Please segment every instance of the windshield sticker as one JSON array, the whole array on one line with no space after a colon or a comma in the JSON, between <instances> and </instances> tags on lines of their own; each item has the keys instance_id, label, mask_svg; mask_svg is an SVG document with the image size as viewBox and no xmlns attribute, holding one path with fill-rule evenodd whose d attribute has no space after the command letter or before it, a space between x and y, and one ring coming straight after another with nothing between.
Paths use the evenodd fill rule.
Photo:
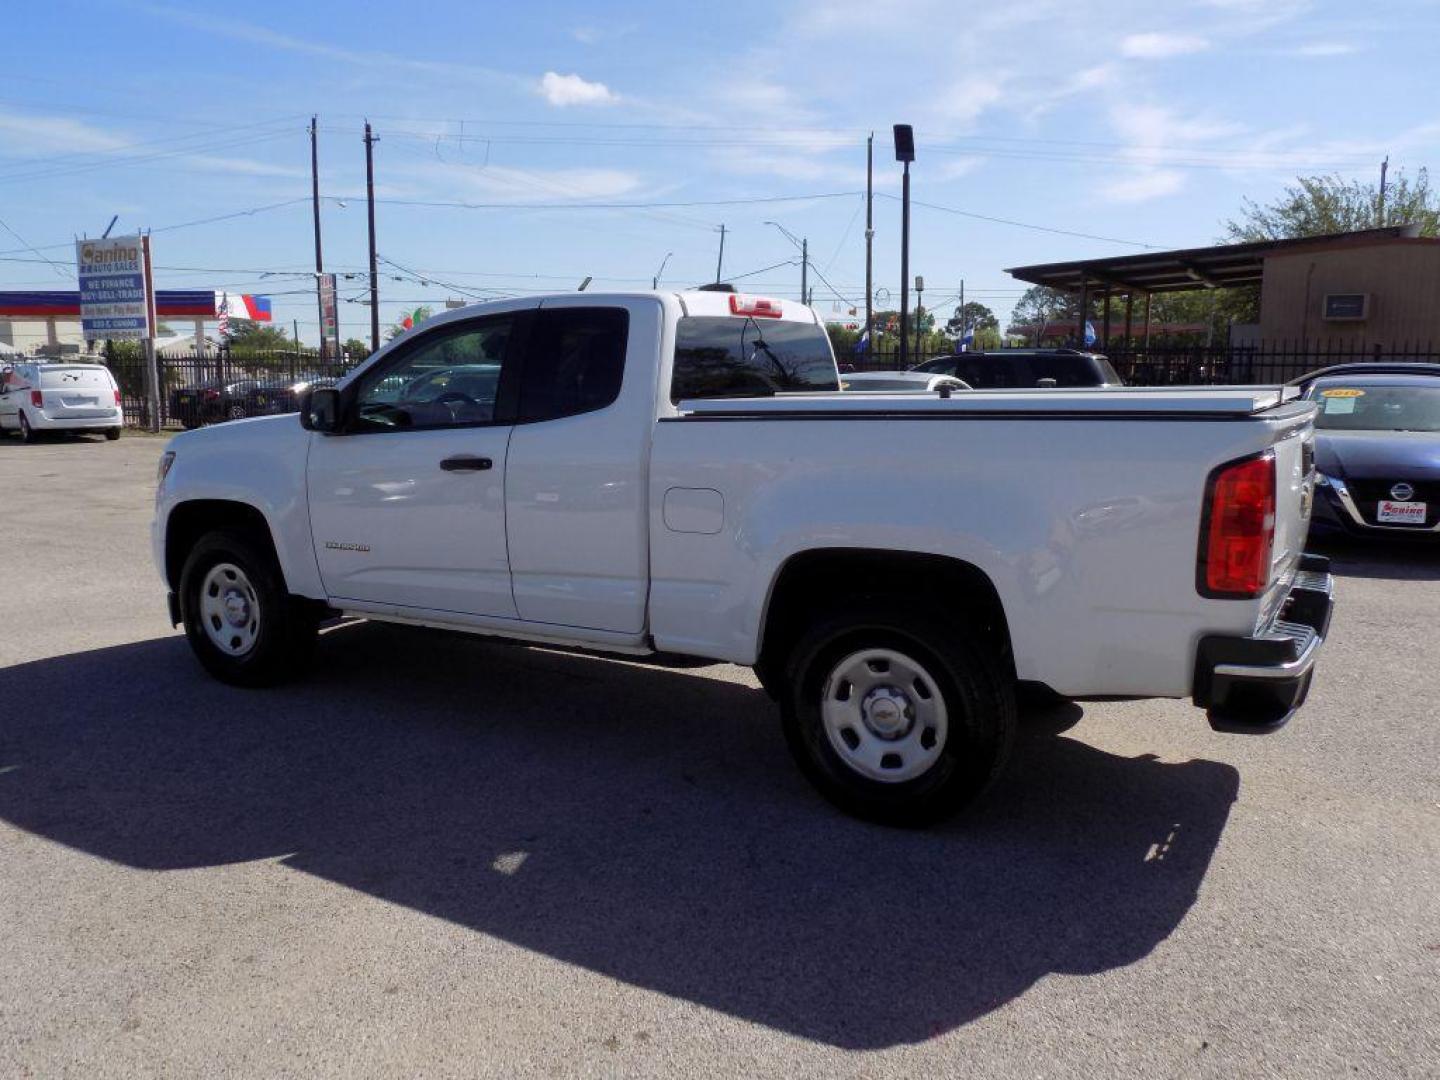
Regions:
<instances>
[{"instance_id":1,"label":"windshield sticker","mask_svg":"<svg viewBox=\"0 0 1440 1080\"><path fill-rule=\"evenodd\" d=\"M1323 410L1326 415L1336 415L1351 414L1355 412L1356 398L1352 396L1329 396L1328 391L1323 403Z\"/></svg>"},{"instance_id":2,"label":"windshield sticker","mask_svg":"<svg viewBox=\"0 0 1440 1080\"><path fill-rule=\"evenodd\" d=\"M1351 399L1364 396L1365 392L1364 390L1353 388L1330 388L1321 391L1322 396L1328 399Z\"/></svg>"}]
</instances>

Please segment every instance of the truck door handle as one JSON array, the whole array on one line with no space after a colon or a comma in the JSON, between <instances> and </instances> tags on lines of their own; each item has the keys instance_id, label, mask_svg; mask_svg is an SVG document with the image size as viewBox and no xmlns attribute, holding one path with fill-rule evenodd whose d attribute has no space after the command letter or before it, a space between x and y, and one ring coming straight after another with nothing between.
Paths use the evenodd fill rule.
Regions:
<instances>
[{"instance_id":1,"label":"truck door handle","mask_svg":"<svg viewBox=\"0 0 1440 1080\"><path fill-rule=\"evenodd\" d=\"M467 471L484 471L492 468L493 464L491 458L466 455L459 455L444 459L439 463L442 470L454 472Z\"/></svg>"}]
</instances>

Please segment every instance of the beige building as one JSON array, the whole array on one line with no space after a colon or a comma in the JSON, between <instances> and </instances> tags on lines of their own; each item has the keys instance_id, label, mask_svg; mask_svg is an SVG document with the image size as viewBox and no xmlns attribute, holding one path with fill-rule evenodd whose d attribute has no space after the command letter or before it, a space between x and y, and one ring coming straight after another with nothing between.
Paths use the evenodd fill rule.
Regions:
<instances>
[{"instance_id":1,"label":"beige building","mask_svg":"<svg viewBox=\"0 0 1440 1080\"><path fill-rule=\"evenodd\" d=\"M1317 355L1328 349L1429 352L1440 349L1440 239L1419 237L1414 226L1400 226L1315 237L1213 246L1016 268L1007 271L1019 280L1079 294L1081 310L1102 304L1104 327L1096 326L1100 342L1138 347L1149 340L1146 326L1150 294L1248 286L1260 286L1260 324L1232 327L1229 345L1266 345ZM1080 340L1085 328L1077 322L1072 337Z\"/></svg>"},{"instance_id":2,"label":"beige building","mask_svg":"<svg viewBox=\"0 0 1440 1080\"><path fill-rule=\"evenodd\" d=\"M1264 258L1259 335L1262 340L1323 340L1362 346L1440 348L1440 239L1403 236L1378 237L1364 242L1317 243L1274 252Z\"/></svg>"}]
</instances>

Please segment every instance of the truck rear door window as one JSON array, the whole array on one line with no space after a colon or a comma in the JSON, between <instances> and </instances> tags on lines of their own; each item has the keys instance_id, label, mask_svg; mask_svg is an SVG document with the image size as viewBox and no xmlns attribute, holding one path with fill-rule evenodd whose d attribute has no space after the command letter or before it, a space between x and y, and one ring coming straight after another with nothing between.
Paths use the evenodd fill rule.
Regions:
<instances>
[{"instance_id":1,"label":"truck rear door window","mask_svg":"<svg viewBox=\"0 0 1440 1080\"><path fill-rule=\"evenodd\" d=\"M520 421L529 422L542 421L599 410L611 405L619 396L624 374L629 316L624 308L558 308L539 311L524 367L520 393Z\"/></svg>"},{"instance_id":2,"label":"truck rear door window","mask_svg":"<svg viewBox=\"0 0 1440 1080\"><path fill-rule=\"evenodd\" d=\"M679 320L670 400L736 396L767 396L782 392L839 391L839 377L825 329L812 323L736 317L686 316Z\"/></svg>"}]
</instances>

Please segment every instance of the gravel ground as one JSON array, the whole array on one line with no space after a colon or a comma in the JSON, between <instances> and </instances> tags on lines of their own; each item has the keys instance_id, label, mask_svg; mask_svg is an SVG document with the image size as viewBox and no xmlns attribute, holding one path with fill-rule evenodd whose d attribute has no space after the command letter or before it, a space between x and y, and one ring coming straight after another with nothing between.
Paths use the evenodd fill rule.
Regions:
<instances>
[{"instance_id":1,"label":"gravel ground","mask_svg":"<svg viewBox=\"0 0 1440 1080\"><path fill-rule=\"evenodd\" d=\"M1011 773L976 814L930 833L893 832L843 818L812 794L786 758L774 709L747 671L730 666L658 667L360 623L327 632L315 678L278 691L240 692L204 679L167 619L147 548L156 438L127 438L0 447L4 615L0 617L0 1076L499 1076L1426 1076L1440 1076L1440 552L1340 550L1334 628L1308 706L1287 730L1265 739L1215 735L1185 702L1084 703L1029 714Z\"/></svg>"}]
</instances>

